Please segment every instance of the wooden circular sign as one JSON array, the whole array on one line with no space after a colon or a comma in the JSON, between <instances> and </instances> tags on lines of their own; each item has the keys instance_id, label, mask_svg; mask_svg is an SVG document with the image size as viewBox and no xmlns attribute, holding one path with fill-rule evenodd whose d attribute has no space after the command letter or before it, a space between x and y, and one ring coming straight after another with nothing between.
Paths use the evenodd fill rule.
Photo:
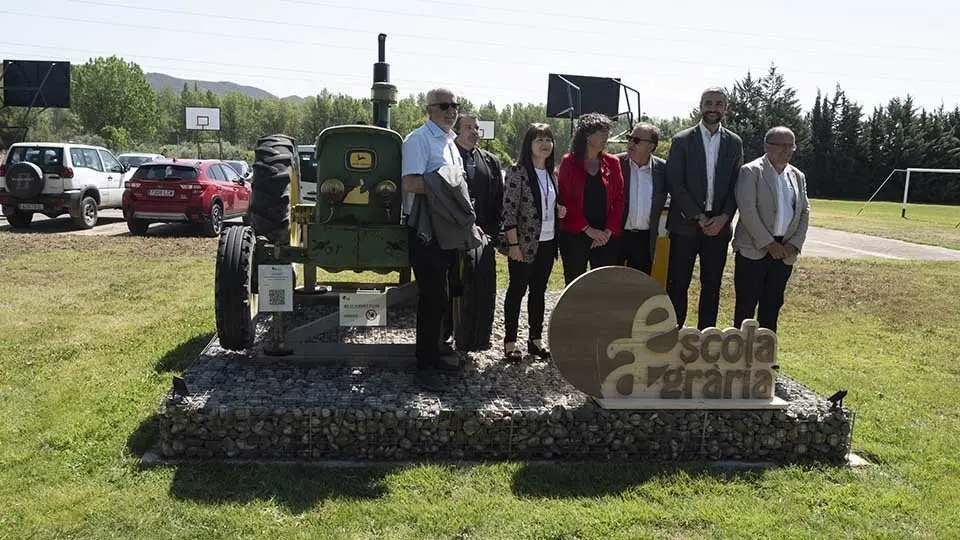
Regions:
<instances>
[{"instance_id":1,"label":"wooden circular sign","mask_svg":"<svg viewBox=\"0 0 960 540\"><path fill-rule=\"evenodd\" d=\"M641 329L651 346L667 352L677 345L678 333L675 313L669 299L661 285L648 275L638 270L622 266L609 266L595 269L581 275L565 288L552 312L549 327L549 344L554 363L565 379L578 389L594 397L604 397L602 390L603 383L614 370L635 360L629 352L617 354L611 359L607 349L614 341L635 335L635 321L640 313L645 326Z\"/></svg>"},{"instance_id":2,"label":"wooden circular sign","mask_svg":"<svg viewBox=\"0 0 960 540\"><path fill-rule=\"evenodd\" d=\"M776 334L753 319L744 320L740 328L678 329L674 307L663 288L647 274L627 267L610 266L598 268L580 276L563 291L552 313L549 327L550 347L555 365L567 381L608 408L627 408L651 406L693 408L701 407L742 408L782 407L786 404L774 396L777 342Z\"/></svg>"}]
</instances>

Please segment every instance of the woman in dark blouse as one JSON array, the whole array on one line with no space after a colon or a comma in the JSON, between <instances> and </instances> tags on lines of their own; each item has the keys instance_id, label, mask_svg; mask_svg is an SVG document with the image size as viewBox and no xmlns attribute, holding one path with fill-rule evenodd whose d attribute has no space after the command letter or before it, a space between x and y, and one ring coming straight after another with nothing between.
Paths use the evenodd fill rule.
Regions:
<instances>
[{"instance_id":1,"label":"woman in dark blouse","mask_svg":"<svg viewBox=\"0 0 960 540\"><path fill-rule=\"evenodd\" d=\"M624 181L618 157L604 151L613 122L607 117L597 113L587 113L578 119L570 150L562 159L558 173L558 203L568 208L565 217L561 219L558 240L566 285L587 271L588 262L591 269L615 264L616 245L622 230L622 217L624 209Z\"/></svg>"}]
</instances>

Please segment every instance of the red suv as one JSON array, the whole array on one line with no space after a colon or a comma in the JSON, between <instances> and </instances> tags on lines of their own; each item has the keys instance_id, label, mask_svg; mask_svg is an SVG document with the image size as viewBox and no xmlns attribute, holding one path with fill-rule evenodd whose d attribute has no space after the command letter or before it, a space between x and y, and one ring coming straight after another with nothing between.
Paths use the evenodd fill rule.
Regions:
<instances>
[{"instance_id":1,"label":"red suv","mask_svg":"<svg viewBox=\"0 0 960 540\"><path fill-rule=\"evenodd\" d=\"M250 186L232 167L218 160L197 160L163 159L142 164L130 179L126 181L122 199L123 211L130 233L143 236L152 222L188 222L201 224L205 236L219 236L225 219L244 215L245 222L250 200Z\"/></svg>"}]
</instances>

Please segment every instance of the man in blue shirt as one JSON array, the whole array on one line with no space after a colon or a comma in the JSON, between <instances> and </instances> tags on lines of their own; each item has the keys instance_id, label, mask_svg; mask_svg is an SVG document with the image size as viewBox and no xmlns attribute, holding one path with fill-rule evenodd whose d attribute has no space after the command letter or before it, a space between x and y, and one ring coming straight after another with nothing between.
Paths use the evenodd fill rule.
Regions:
<instances>
[{"instance_id":1,"label":"man in blue shirt","mask_svg":"<svg viewBox=\"0 0 960 540\"><path fill-rule=\"evenodd\" d=\"M423 176L449 164L462 170L463 164L452 129L458 117L459 105L453 92L443 87L428 91L426 111L429 117L424 124L407 135L402 146L402 171L403 213L408 225L411 265L418 285L419 295L416 332L417 382L425 388L436 391L443 390L444 384L437 371L456 371L460 367L455 356L451 362L449 357L454 351L447 345L441 351L441 342L446 343L449 336L444 336L450 329L443 329L445 319L452 308L449 286L450 272L456 260L456 250L442 250L434 237L428 242L424 242L417 233L415 226L407 220L416 197L421 197L426 204Z\"/></svg>"}]
</instances>

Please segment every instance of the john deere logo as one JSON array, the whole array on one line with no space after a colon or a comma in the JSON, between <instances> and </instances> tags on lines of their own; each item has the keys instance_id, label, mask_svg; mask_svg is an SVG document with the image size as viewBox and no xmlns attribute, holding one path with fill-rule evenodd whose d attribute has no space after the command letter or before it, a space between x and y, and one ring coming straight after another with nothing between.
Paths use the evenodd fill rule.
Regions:
<instances>
[{"instance_id":1,"label":"john deere logo","mask_svg":"<svg viewBox=\"0 0 960 540\"><path fill-rule=\"evenodd\" d=\"M660 285L646 274L626 267L603 267L581 275L564 290L551 316L549 333L554 362L565 379L578 389L599 399L604 406L615 406L619 400L744 400L771 405L774 399L777 339L772 331L760 328L755 320L746 320L740 328L678 329L673 305Z\"/></svg>"},{"instance_id":2,"label":"john deere logo","mask_svg":"<svg viewBox=\"0 0 960 540\"><path fill-rule=\"evenodd\" d=\"M369 170L375 167L375 155L372 150L353 150L348 152L347 157L347 161L348 169L353 170Z\"/></svg>"}]
</instances>

